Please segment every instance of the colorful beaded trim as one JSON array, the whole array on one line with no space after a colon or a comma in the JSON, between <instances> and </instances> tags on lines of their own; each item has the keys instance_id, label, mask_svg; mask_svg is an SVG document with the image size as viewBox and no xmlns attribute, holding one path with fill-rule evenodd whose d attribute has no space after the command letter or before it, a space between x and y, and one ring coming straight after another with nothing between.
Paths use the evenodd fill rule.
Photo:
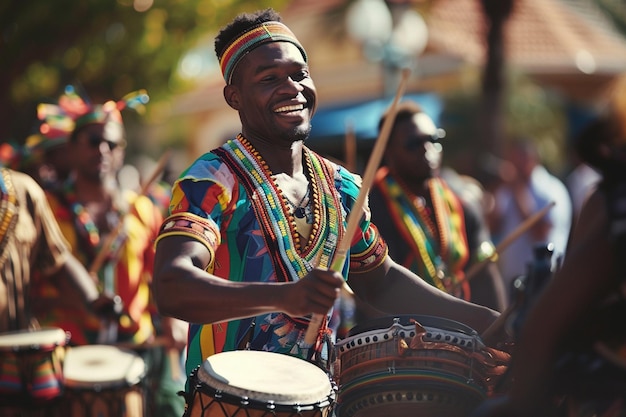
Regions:
<instances>
[{"instance_id":1,"label":"colorful beaded trim","mask_svg":"<svg viewBox=\"0 0 626 417\"><path fill-rule=\"evenodd\" d=\"M375 226L372 224L369 229L378 236L375 239L376 244L372 245L368 250L362 253L354 254L350 256L350 271L356 273L365 273L373 270L382 264L387 256L388 250L387 244L382 237L379 236L379 233Z\"/></svg>"},{"instance_id":2,"label":"colorful beaded trim","mask_svg":"<svg viewBox=\"0 0 626 417\"><path fill-rule=\"evenodd\" d=\"M11 238L12 237L14 228L17 222L18 210L17 196L11 178L9 171L5 168L1 168L0 183L0 191L1 195L0 206L0 266L4 263L8 254L5 249Z\"/></svg>"},{"instance_id":3,"label":"colorful beaded trim","mask_svg":"<svg viewBox=\"0 0 626 417\"><path fill-rule=\"evenodd\" d=\"M465 227L463 221L462 210L458 205L458 201L438 178L429 179L428 187L434 210L435 223L431 220L431 216L423 205L416 201L416 196L398 179L388 174L387 170L383 167L377 174L380 189L387 197L390 214L395 223L404 231L405 243L413 248L417 253L426 273L423 278L440 289L447 292L458 282L463 279L463 272L460 266L464 265L467 260L467 244L464 234ZM413 216L403 211L409 206ZM407 206L408 200L412 203Z\"/></svg>"},{"instance_id":4,"label":"colorful beaded trim","mask_svg":"<svg viewBox=\"0 0 626 417\"><path fill-rule=\"evenodd\" d=\"M290 29L281 22L272 21L263 23L250 29L239 36L229 44L221 55L219 60L222 73L227 84L230 84L234 69L240 60L249 52L253 49L265 43L282 41L292 43L300 50L306 63L307 55L303 47Z\"/></svg>"},{"instance_id":5,"label":"colorful beaded trim","mask_svg":"<svg viewBox=\"0 0 626 417\"><path fill-rule=\"evenodd\" d=\"M215 249L220 242L220 234L215 224L206 219L192 213L184 212L180 212L172 215L166 218L161 227L155 243L155 246L163 237L177 235L187 236L196 239L205 245L211 254L211 261L214 257Z\"/></svg>"},{"instance_id":6,"label":"colorful beaded trim","mask_svg":"<svg viewBox=\"0 0 626 417\"><path fill-rule=\"evenodd\" d=\"M245 188L263 232L269 251L273 256L278 278L289 281L302 277L314 267L329 268L338 242L345 231L339 210L341 206L340 197L334 186L334 170L316 154L307 148L303 151L312 192L313 218L311 237L306 246L301 246L294 218L281 191L272 179L272 174L267 164L249 141L239 134L236 139L230 141L215 151L233 171Z\"/></svg>"}]
</instances>

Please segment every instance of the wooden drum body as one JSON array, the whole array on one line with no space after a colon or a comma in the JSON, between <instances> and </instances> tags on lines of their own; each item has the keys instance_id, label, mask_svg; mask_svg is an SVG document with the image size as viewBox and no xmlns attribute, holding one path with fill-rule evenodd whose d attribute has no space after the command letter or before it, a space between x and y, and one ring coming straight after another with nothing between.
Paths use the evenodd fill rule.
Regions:
<instances>
[{"instance_id":1,"label":"wooden drum body","mask_svg":"<svg viewBox=\"0 0 626 417\"><path fill-rule=\"evenodd\" d=\"M504 354L502 358L486 347L474 330L458 322L431 316L408 315L373 320L351 330L347 338L338 342L336 346L338 360L336 366L339 386L337 414L341 417L395 416L448 417L465 416L491 394L496 380L505 372L509 354Z\"/></svg>"},{"instance_id":2,"label":"wooden drum body","mask_svg":"<svg viewBox=\"0 0 626 417\"><path fill-rule=\"evenodd\" d=\"M335 398L335 390L327 374L316 366L301 359L282 354L258 351L235 351L216 354L211 356L190 375L193 392L192 401L185 415L192 417L326 417L331 414Z\"/></svg>"},{"instance_id":3,"label":"wooden drum body","mask_svg":"<svg viewBox=\"0 0 626 417\"><path fill-rule=\"evenodd\" d=\"M63 375L62 368L64 348L69 339L68 333L58 328L45 328L40 330L8 332L0 334L0 405L30 405L40 403L44 404L61 396L63 389Z\"/></svg>"}]
</instances>

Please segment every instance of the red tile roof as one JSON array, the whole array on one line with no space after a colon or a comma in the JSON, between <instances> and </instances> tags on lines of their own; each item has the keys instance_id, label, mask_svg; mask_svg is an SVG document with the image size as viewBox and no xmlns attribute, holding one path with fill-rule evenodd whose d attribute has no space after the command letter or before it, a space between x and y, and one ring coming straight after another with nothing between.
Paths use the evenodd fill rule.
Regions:
<instances>
[{"instance_id":1,"label":"red tile roof","mask_svg":"<svg viewBox=\"0 0 626 417\"><path fill-rule=\"evenodd\" d=\"M621 72L626 70L626 40L615 31L610 30L609 23L595 16L582 16L579 8L573 7L560 0L516 0L514 10L505 27L505 52L509 64L518 66L529 72L564 73L593 71L604 72ZM437 0L433 5L427 20L430 30L430 48L455 54L472 63L481 64L484 60L486 50L484 41L486 26L480 3L476 0Z\"/></svg>"}]
</instances>

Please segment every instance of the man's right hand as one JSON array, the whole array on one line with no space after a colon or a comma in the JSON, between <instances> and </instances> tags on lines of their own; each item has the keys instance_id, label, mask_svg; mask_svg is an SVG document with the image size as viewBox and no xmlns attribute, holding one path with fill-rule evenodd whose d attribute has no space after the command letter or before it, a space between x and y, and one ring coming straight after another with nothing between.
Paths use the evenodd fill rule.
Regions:
<instances>
[{"instance_id":1,"label":"man's right hand","mask_svg":"<svg viewBox=\"0 0 626 417\"><path fill-rule=\"evenodd\" d=\"M326 315L330 310L339 296L341 289L344 284L344 280L341 274L337 272L329 270L325 270L316 268L311 271L304 277L294 283L291 289L290 299L286 300L285 313L295 317L308 315L312 313Z\"/></svg>"},{"instance_id":2,"label":"man's right hand","mask_svg":"<svg viewBox=\"0 0 626 417\"><path fill-rule=\"evenodd\" d=\"M120 296L115 294L105 292L99 294L99 296L89 304L90 309L99 317L103 319L116 320L122 315L124 306Z\"/></svg>"}]
</instances>

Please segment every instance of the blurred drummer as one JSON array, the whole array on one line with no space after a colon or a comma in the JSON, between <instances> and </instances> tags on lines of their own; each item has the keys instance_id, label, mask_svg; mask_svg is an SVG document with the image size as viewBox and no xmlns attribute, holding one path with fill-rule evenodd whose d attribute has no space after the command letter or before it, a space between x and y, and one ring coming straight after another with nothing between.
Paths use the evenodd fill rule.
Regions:
<instances>
[{"instance_id":1,"label":"blurred drummer","mask_svg":"<svg viewBox=\"0 0 626 417\"><path fill-rule=\"evenodd\" d=\"M454 187L444 176L442 168L442 139L445 134L416 102L404 101L399 104L396 117L393 123L384 157L384 165L378 169L369 198L373 220L388 243L391 256L431 284L458 297L501 311L506 307L507 301L502 279L496 265L492 263L482 269L468 281L465 274L470 266L493 255L495 249L491 240L483 210L476 197L472 199L461 193L461 188L470 189L469 183ZM387 115L383 115L379 124L381 128Z\"/></svg>"},{"instance_id":2,"label":"blurred drummer","mask_svg":"<svg viewBox=\"0 0 626 417\"><path fill-rule=\"evenodd\" d=\"M52 279L56 274L66 277L77 295L74 300L81 300L86 308L100 317L114 317L114 295L101 294L85 268L73 255L61 232L47 201L44 192L34 179L24 173L5 167L0 167L0 332L9 332L25 330L38 330L40 326L33 314L30 292L32 275L39 274L42 279L49 280L53 286L63 286L61 282Z\"/></svg>"},{"instance_id":3,"label":"blurred drummer","mask_svg":"<svg viewBox=\"0 0 626 417\"><path fill-rule=\"evenodd\" d=\"M165 354L172 349L180 351L184 348L184 338L177 340L176 328L184 323L160 316L156 311L151 292L154 249L153 244L163 218L161 211L148 196L133 190L122 190L117 181L117 174L125 158L126 134L120 110L131 107L139 110L148 99L144 91L129 94L119 102L111 100L101 104L92 104L69 85L55 107L39 112L45 125L61 115L68 118L67 125L71 126L67 150L72 164L72 172L63 185L47 192L48 200L63 232L75 255L86 266L102 289L114 292L120 296L123 307L120 317L106 323L75 305L70 295L43 286L37 289L40 321L72 332L72 344L117 344L137 350L148 363L150 381L155 380L156 388L152 387L149 393L158 404L154 416L178 416L182 411L185 402L177 395L184 383L170 374L170 356Z\"/></svg>"},{"instance_id":4,"label":"blurred drummer","mask_svg":"<svg viewBox=\"0 0 626 417\"><path fill-rule=\"evenodd\" d=\"M305 337L312 313L327 318L346 280L359 297L388 314L412 313L439 316L464 322L480 332L499 316L496 311L454 297L430 285L388 257L386 244L370 221L367 206L358 212L362 220L355 236L345 236L346 217L357 200L361 179L356 175L318 155L305 146L317 102L316 92L303 46L272 8L253 13L239 15L217 35L215 47L226 84L223 91L225 100L239 115L242 126L241 134L196 160L174 184L169 216L163 223L156 245L155 272L155 294L160 312L190 322L188 342L187 376L211 354L245 348L292 355L327 365L328 321L323 321L312 344ZM330 269L339 241L350 239L349 261L337 272Z\"/></svg>"}]
</instances>

